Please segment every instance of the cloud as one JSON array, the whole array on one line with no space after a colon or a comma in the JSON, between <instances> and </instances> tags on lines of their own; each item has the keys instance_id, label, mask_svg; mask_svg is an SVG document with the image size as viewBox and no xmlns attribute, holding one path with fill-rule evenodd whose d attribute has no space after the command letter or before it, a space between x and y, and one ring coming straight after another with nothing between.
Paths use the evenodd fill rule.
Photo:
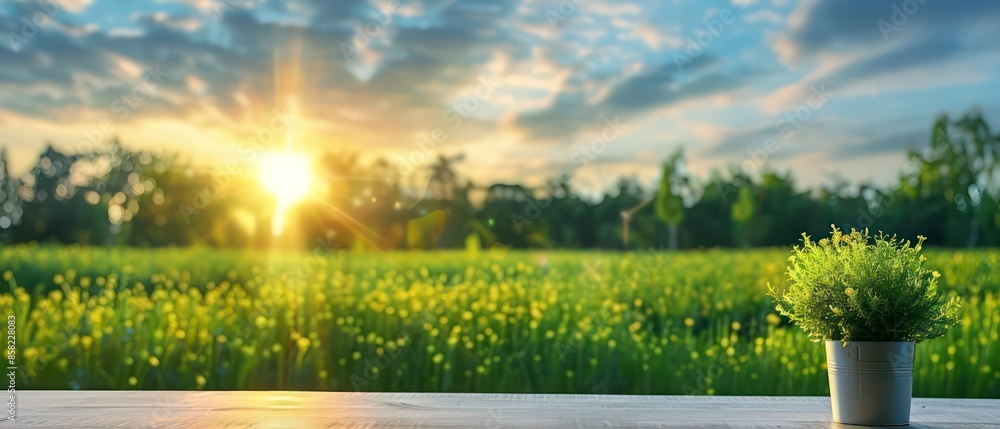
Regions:
<instances>
[{"instance_id":1,"label":"cloud","mask_svg":"<svg viewBox=\"0 0 1000 429\"><path fill-rule=\"evenodd\" d=\"M162 12L151 14L133 14L133 19L141 26L148 29L167 28L191 32L201 29L203 26L203 21L194 16L186 15L169 15Z\"/></svg>"},{"instance_id":2,"label":"cloud","mask_svg":"<svg viewBox=\"0 0 1000 429\"><path fill-rule=\"evenodd\" d=\"M26 51L19 54L0 48L0 88L12 89L20 84L17 98L7 89L0 94L2 109L51 118L57 112L76 113L76 120L107 114L111 102L136 84L132 70L158 65L176 75L147 100L131 119L160 117L185 118L197 126L239 129L241 124L251 124L285 102L287 95L296 95L304 102L304 114L323 119L314 132L322 135L331 130L365 140L370 146L405 145L417 134L429 132L438 126L451 101L493 65L497 53L513 47L502 19L513 10L513 1L424 2L432 25L408 22L401 16L391 18L391 41L385 46L372 46L367 53L374 57L374 69L366 81L350 71L354 64L342 54L339 43L352 42L357 27L376 19L368 1L315 1L309 6L317 12L314 23L305 26L260 19L258 10L234 8L225 12L211 34L225 34L225 38L206 38L203 22L186 13L136 13L132 19L140 26L126 38L100 32L76 38L54 28L38 34ZM50 67L45 58L74 65L70 67ZM16 14L0 15L0 19L15 21Z\"/></svg>"},{"instance_id":3,"label":"cloud","mask_svg":"<svg viewBox=\"0 0 1000 429\"><path fill-rule=\"evenodd\" d=\"M987 70L1000 53L1000 46L990 41L1000 38L1000 28L994 24L1000 19L1000 3L980 0L958 3L950 3L913 0L902 0L891 3L846 0L842 1L812 1L803 3L790 14L788 32L772 38L771 48L792 71L809 70L802 78L784 85L762 101L761 106L770 114L787 108L811 87L822 84L836 92L841 99L862 95L880 95L989 80L993 74Z\"/></svg>"},{"instance_id":4,"label":"cloud","mask_svg":"<svg viewBox=\"0 0 1000 429\"><path fill-rule=\"evenodd\" d=\"M876 2L864 0L815 0L804 2L790 15L788 32L779 42L781 52L787 60L799 60L822 53L854 53L866 47L878 47L886 43L894 43L900 40L937 37L953 38L967 27L995 23L1000 14L1000 3L989 0L972 0L959 3L921 0L900 0L892 2ZM891 31L885 36L879 21L894 25L899 31Z\"/></svg>"},{"instance_id":5,"label":"cloud","mask_svg":"<svg viewBox=\"0 0 1000 429\"><path fill-rule=\"evenodd\" d=\"M604 126L604 119L620 116L632 118L649 113L657 109L694 99L727 92L740 88L755 76L756 72L726 73L718 70L719 59L704 55L693 59L681 72L673 62L647 66L645 70L611 86L604 97L596 102L590 102L580 89L571 87L559 95L552 104L543 110L525 113L517 118L516 124L529 133L529 138L556 139Z\"/></svg>"},{"instance_id":6,"label":"cloud","mask_svg":"<svg viewBox=\"0 0 1000 429\"><path fill-rule=\"evenodd\" d=\"M80 13L84 11L92 4L93 0L61 0L57 3L64 9L72 13Z\"/></svg>"},{"instance_id":7,"label":"cloud","mask_svg":"<svg viewBox=\"0 0 1000 429\"><path fill-rule=\"evenodd\" d=\"M879 136L869 137L860 143L838 146L831 149L828 159L832 161L843 161L891 153L897 153L924 146L929 139L928 132L924 129L916 129Z\"/></svg>"}]
</instances>

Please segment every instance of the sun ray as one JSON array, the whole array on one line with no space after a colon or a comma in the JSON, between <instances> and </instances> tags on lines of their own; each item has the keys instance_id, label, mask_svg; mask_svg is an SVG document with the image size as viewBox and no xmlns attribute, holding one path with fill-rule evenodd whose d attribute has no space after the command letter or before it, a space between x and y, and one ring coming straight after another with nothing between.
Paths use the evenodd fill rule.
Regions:
<instances>
[{"instance_id":1,"label":"sun ray","mask_svg":"<svg viewBox=\"0 0 1000 429\"><path fill-rule=\"evenodd\" d=\"M324 206L331 210L337 215L339 219L344 220L345 226L357 235L357 238L361 240L366 244L380 250L388 245L388 240L383 237L375 231L369 228L348 214L327 201L320 198L317 198ZM374 237L377 241L369 237Z\"/></svg>"}]
</instances>

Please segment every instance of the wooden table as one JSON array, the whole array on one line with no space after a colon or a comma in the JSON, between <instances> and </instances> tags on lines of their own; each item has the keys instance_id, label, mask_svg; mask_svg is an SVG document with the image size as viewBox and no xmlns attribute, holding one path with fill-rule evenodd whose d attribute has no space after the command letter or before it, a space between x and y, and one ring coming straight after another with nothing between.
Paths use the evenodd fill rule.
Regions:
<instances>
[{"instance_id":1,"label":"wooden table","mask_svg":"<svg viewBox=\"0 0 1000 429\"><path fill-rule=\"evenodd\" d=\"M159 428L358 428L363 427L410 428L421 427L468 428L491 427L562 428L579 427L792 428L828 428L841 426L830 423L830 400L825 397L734 397L480 394L284 392L68 391L22 391L18 393L16 423L1 422L9 427L110 428L154 427ZM913 399L911 428L1000 428L1000 399L917 399Z\"/></svg>"}]
</instances>

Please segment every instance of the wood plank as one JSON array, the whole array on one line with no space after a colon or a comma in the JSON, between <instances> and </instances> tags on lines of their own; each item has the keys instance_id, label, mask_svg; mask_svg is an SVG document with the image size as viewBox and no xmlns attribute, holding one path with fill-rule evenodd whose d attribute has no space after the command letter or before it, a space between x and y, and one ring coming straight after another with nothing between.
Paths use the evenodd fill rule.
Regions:
<instances>
[{"instance_id":1,"label":"wood plank","mask_svg":"<svg viewBox=\"0 0 1000 429\"><path fill-rule=\"evenodd\" d=\"M832 428L841 426L830 423L829 397L716 397L692 396L549 395L401 393L112 391L22 391L18 393L16 427L65 428L205 428L210 427L243 428L458 428L493 427L562 428L656 427L719 428ZM1000 399L937 399L917 398L913 401L911 428L1000 428Z\"/></svg>"}]
</instances>

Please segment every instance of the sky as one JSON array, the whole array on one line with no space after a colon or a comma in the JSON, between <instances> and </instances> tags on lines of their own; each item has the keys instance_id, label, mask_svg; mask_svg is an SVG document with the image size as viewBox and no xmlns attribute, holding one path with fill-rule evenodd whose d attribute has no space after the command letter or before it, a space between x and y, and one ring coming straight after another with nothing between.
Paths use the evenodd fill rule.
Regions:
<instances>
[{"instance_id":1,"label":"sky","mask_svg":"<svg viewBox=\"0 0 1000 429\"><path fill-rule=\"evenodd\" d=\"M906 149L927 147L933 121L942 113L957 117L977 107L996 128L1000 125L1000 3L994 0L816 1L392 0L32 0L0 2L0 144L8 149L15 175L32 165L46 145L77 152L117 135L127 147L181 153L194 162L222 166L231 161L245 161L259 148L317 154L330 150L385 158L402 166L402 174L418 174L435 156L465 154L457 170L478 183L536 183L568 171L581 189L602 189L624 174L654 183L664 158L683 146L690 171L699 176L734 165L753 173L765 167L792 173L803 187L830 183L833 174L855 182L891 183L904 165Z\"/></svg>"}]
</instances>

